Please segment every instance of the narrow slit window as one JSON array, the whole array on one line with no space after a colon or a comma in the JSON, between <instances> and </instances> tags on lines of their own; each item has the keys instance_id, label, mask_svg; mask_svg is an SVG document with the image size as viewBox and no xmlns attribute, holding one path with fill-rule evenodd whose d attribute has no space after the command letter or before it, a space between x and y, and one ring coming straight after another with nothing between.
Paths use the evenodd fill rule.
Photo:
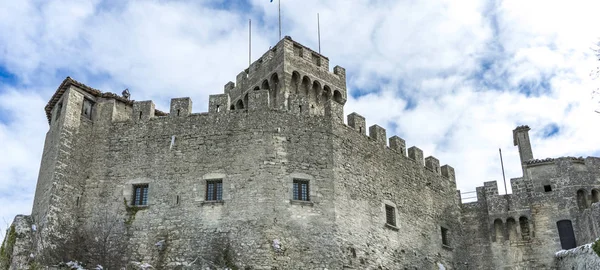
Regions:
<instances>
[{"instance_id":1,"label":"narrow slit window","mask_svg":"<svg viewBox=\"0 0 600 270\"><path fill-rule=\"evenodd\" d=\"M140 110L139 114L139 118L141 121L142 117L142 113Z\"/></svg>"},{"instance_id":2,"label":"narrow slit window","mask_svg":"<svg viewBox=\"0 0 600 270\"><path fill-rule=\"evenodd\" d=\"M445 246L450 246L449 239L449 232L447 228L443 227L441 227L442 244Z\"/></svg>"},{"instance_id":3,"label":"narrow slit window","mask_svg":"<svg viewBox=\"0 0 600 270\"><path fill-rule=\"evenodd\" d=\"M209 201L221 201L222 199L222 180L208 180L206 186L206 200Z\"/></svg>"},{"instance_id":4,"label":"narrow slit window","mask_svg":"<svg viewBox=\"0 0 600 270\"><path fill-rule=\"evenodd\" d=\"M310 200L309 189L309 181L305 180L294 180L293 183L293 200L309 201Z\"/></svg>"},{"instance_id":5,"label":"narrow slit window","mask_svg":"<svg viewBox=\"0 0 600 270\"><path fill-rule=\"evenodd\" d=\"M132 205L137 206L143 206L147 205L148 195L148 184L142 184L138 185L134 185L134 189L133 196Z\"/></svg>"},{"instance_id":6,"label":"narrow slit window","mask_svg":"<svg viewBox=\"0 0 600 270\"><path fill-rule=\"evenodd\" d=\"M385 204L386 222L386 224L393 226L397 226L396 225L395 208L393 206Z\"/></svg>"}]
</instances>

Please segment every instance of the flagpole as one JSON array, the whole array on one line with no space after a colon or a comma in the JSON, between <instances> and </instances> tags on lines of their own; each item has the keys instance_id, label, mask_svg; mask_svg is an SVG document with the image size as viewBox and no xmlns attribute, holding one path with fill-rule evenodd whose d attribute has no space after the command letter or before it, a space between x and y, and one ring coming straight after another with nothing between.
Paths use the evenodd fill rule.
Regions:
<instances>
[{"instance_id":1,"label":"flagpole","mask_svg":"<svg viewBox=\"0 0 600 270\"><path fill-rule=\"evenodd\" d=\"M319 13L317 13L318 27L318 44L319 54L321 54L321 48L320 33L320 24Z\"/></svg>"},{"instance_id":2,"label":"flagpole","mask_svg":"<svg viewBox=\"0 0 600 270\"><path fill-rule=\"evenodd\" d=\"M251 64L251 19L249 19L249 67Z\"/></svg>"},{"instance_id":3,"label":"flagpole","mask_svg":"<svg viewBox=\"0 0 600 270\"><path fill-rule=\"evenodd\" d=\"M278 0L278 8L279 24L279 40L281 40L281 7L280 0Z\"/></svg>"}]
</instances>

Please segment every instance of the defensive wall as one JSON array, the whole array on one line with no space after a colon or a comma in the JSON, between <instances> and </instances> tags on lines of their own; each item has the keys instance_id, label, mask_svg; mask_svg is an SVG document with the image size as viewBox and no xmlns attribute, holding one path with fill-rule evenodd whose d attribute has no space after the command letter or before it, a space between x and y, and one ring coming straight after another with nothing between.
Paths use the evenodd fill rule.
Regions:
<instances>
[{"instance_id":1,"label":"defensive wall","mask_svg":"<svg viewBox=\"0 0 600 270\"><path fill-rule=\"evenodd\" d=\"M67 77L45 108L51 126L47 135L31 221L40 229L31 232L37 252L45 248L57 248L75 229L93 227L99 216L105 218L114 213L125 218L123 261L143 261L168 269L184 265L211 267L225 260L243 269L353 269L379 268L384 269L445 267L453 269L455 248L460 246L459 204L453 168L430 156L426 158L418 147L407 148L404 140L396 136L387 139L386 130L375 124L367 129L364 117L354 113L347 116L348 125L344 123L343 106L346 100L345 71L339 66L329 73L327 59L286 37L238 76L236 83L226 83L224 94L210 95L207 113L193 113L190 98L172 98L169 113L158 111L152 101L133 101L123 97L99 91ZM292 186L297 179L309 183L308 200L295 200ZM207 200L207 182L222 181L222 200ZM148 186L147 204L133 205L135 186Z\"/></svg>"}]
</instances>

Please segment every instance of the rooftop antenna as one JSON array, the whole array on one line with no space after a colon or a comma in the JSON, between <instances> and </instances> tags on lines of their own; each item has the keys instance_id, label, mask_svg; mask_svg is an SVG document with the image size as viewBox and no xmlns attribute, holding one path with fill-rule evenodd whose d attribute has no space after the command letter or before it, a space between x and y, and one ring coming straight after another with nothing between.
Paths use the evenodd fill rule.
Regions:
<instances>
[{"instance_id":1,"label":"rooftop antenna","mask_svg":"<svg viewBox=\"0 0 600 270\"><path fill-rule=\"evenodd\" d=\"M282 1L278 0L278 11L279 27L279 40L281 40L281 2Z\"/></svg>"},{"instance_id":2,"label":"rooftop antenna","mask_svg":"<svg viewBox=\"0 0 600 270\"><path fill-rule=\"evenodd\" d=\"M499 151L501 163L503 177L505 192L505 194L508 194L507 189L506 181L505 177L505 173L503 163L501 148L499 148Z\"/></svg>"},{"instance_id":3,"label":"rooftop antenna","mask_svg":"<svg viewBox=\"0 0 600 270\"><path fill-rule=\"evenodd\" d=\"M321 54L321 49L320 34L320 24L319 13L317 13L318 30L318 44L319 54Z\"/></svg>"}]
</instances>

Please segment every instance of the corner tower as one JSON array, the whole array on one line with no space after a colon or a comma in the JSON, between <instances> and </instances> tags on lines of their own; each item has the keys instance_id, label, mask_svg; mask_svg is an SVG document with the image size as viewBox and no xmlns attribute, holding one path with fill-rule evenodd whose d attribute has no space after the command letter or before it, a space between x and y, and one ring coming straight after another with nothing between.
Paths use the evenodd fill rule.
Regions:
<instances>
[{"instance_id":1,"label":"corner tower","mask_svg":"<svg viewBox=\"0 0 600 270\"><path fill-rule=\"evenodd\" d=\"M235 110L248 109L253 91L268 90L268 107L272 109L283 110L301 114L326 115L326 107L330 100L335 102L341 109L347 100L346 79L345 69L339 66L333 67L333 72L329 72L329 59L322 55L294 41L290 37L286 36L245 70L239 73L236 78L236 82L228 82L224 88L225 94L229 95L230 103L226 106L228 110Z\"/></svg>"}]
</instances>

